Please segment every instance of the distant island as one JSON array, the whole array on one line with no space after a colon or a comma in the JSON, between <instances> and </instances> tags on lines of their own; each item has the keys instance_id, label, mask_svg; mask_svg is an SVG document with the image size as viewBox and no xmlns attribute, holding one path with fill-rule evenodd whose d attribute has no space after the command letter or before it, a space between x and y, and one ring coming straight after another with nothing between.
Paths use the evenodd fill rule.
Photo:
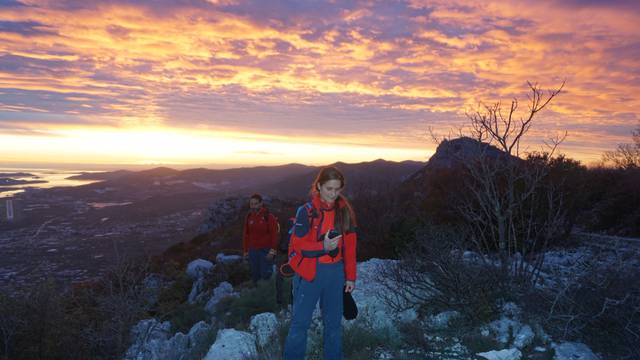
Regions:
<instances>
[{"instance_id":1,"label":"distant island","mask_svg":"<svg viewBox=\"0 0 640 360\"><path fill-rule=\"evenodd\" d=\"M34 184L47 183L47 181L43 180L26 180L10 178L0 178L0 185L5 186L23 185L28 184Z\"/></svg>"},{"instance_id":2,"label":"distant island","mask_svg":"<svg viewBox=\"0 0 640 360\"><path fill-rule=\"evenodd\" d=\"M93 180L100 181L113 180L133 173L132 171L122 170L116 170L118 171L106 172L84 172L81 174L68 177L65 179L72 180Z\"/></svg>"},{"instance_id":3,"label":"distant island","mask_svg":"<svg viewBox=\"0 0 640 360\"><path fill-rule=\"evenodd\" d=\"M30 173L20 172L16 172L12 173L0 173L0 178L23 178L28 177L35 178L39 178L39 176Z\"/></svg>"}]
</instances>

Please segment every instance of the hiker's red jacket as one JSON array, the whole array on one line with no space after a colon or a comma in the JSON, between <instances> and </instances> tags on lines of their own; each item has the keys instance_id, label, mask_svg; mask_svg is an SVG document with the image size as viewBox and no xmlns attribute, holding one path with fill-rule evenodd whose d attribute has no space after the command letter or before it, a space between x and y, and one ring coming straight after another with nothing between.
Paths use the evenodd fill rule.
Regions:
<instances>
[{"instance_id":1,"label":"hiker's red jacket","mask_svg":"<svg viewBox=\"0 0 640 360\"><path fill-rule=\"evenodd\" d=\"M324 252L322 237L328 231L334 228L335 206L327 204L321 200L319 195L315 194L311 202L313 209L308 209L304 206L299 209L296 215L296 222L291 238L289 252L289 264L297 274L307 281L313 281L316 274L316 266L318 262L325 263L330 263L344 261L345 280L356 281L356 250L357 236L355 232L343 232L342 237L338 244L339 254L334 257L327 255L316 257L305 256L304 254ZM341 200L338 206L342 207L346 206ZM309 212L316 215L309 216Z\"/></svg>"},{"instance_id":2,"label":"hiker's red jacket","mask_svg":"<svg viewBox=\"0 0 640 360\"><path fill-rule=\"evenodd\" d=\"M262 207L256 212L250 210L245 219L243 231L243 252L246 253L251 249L269 248L275 250L277 247L279 236L279 231L276 217L272 214L264 207Z\"/></svg>"}]
</instances>

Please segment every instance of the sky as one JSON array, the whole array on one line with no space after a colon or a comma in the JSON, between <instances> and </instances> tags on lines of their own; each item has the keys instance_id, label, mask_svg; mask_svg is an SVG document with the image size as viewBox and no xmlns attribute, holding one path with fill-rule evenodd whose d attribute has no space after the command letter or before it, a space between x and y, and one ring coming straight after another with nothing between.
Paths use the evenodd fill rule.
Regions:
<instances>
[{"instance_id":1,"label":"sky","mask_svg":"<svg viewBox=\"0 0 640 360\"><path fill-rule=\"evenodd\" d=\"M141 164L209 164L220 167L290 163L321 164L381 159L426 161L436 147L428 129L439 135L456 134L478 107L499 101L507 108L514 97L519 101L518 117L527 115L528 81L550 91L565 82L563 91L538 115L525 141L525 151L540 150L546 140L567 130L568 136L558 151L586 163L599 159L602 153L630 140L631 131L640 123L640 1L532 0L469 1L459 0L356 1L114 0L108 1L64 0L0 0L0 164L28 163Z\"/></svg>"}]
</instances>

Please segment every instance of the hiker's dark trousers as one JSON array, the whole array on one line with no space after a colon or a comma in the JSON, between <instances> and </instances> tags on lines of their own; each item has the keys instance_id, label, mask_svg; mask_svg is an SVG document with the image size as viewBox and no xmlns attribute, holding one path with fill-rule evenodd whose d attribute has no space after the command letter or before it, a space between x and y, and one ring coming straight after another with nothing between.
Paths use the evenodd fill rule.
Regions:
<instances>
[{"instance_id":1,"label":"hiker's dark trousers","mask_svg":"<svg viewBox=\"0 0 640 360\"><path fill-rule=\"evenodd\" d=\"M276 303L279 305L283 305L285 302L285 295L284 293L285 289L284 282L284 278L278 269L285 263L288 261L287 254L278 254L276 257L276 269L275 273L276 277L275 281L276 291ZM292 304L293 303L291 295L287 295L286 301Z\"/></svg>"},{"instance_id":2,"label":"hiker's dark trousers","mask_svg":"<svg viewBox=\"0 0 640 360\"><path fill-rule=\"evenodd\" d=\"M260 249L249 249L249 263L253 282L256 283L260 280L265 279L263 280L270 279L272 272L272 262L267 259L270 248L262 248Z\"/></svg>"},{"instance_id":3,"label":"hiker's dark trousers","mask_svg":"<svg viewBox=\"0 0 640 360\"><path fill-rule=\"evenodd\" d=\"M313 312L319 301L322 314L323 326L323 360L342 360L342 329L343 299L342 293L345 279L344 274L344 266L342 262L331 264L317 263L317 271L315 279L310 283L296 275L293 281L294 292L293 313L290 329L285 345L284 360L303 360L306 351L307 339L307 334L312 318Z\"/></svg>"}]
</instances>

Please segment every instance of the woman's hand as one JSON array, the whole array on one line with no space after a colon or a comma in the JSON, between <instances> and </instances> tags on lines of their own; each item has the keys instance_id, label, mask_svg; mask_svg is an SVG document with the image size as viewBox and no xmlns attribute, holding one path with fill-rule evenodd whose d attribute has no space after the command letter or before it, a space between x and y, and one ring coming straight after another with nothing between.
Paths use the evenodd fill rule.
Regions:
<instances>
[{"instance_id":1,"label":"woman's hand","mask_svg":"<svg viewBox=\"0 0 640 360\"><path fill-rule=\"evenodd\" d=\"M355 288L355 283L356 282L347 280L346 282L345 280L345 292L349 293L353 291Z\"/></svg>"},{"instance_id":2,"label":"woman's hand","mask_svg":"<svg viewBox=\"0 0 640 360\"><path fill-rule=\"evenodd\" d=\"M333 238L329 238L329 232L327 232L324 237L323 242L324 250L326 251L330 251L335 249L338 245L338 243L342 235L337 236Z\"/></svg>"}]
</instances>

